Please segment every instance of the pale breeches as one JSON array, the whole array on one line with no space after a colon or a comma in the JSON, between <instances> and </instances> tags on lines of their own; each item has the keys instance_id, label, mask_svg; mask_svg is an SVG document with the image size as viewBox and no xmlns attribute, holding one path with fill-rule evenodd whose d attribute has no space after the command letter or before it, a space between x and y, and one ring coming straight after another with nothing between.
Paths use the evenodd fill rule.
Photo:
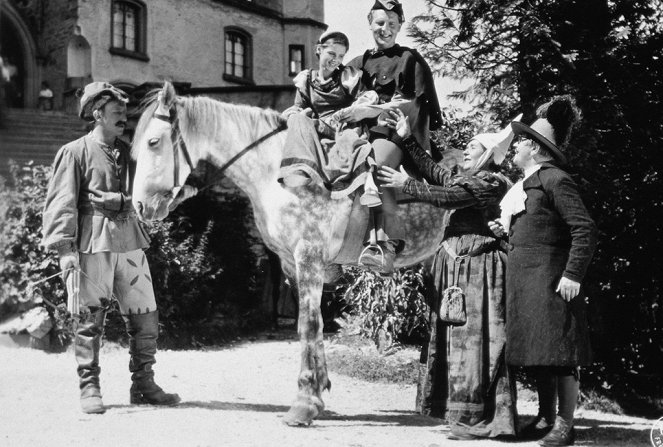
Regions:
<instances>
[{"instance_id":1,"label":"pale breeches","mask_svg":"<svg viewBox=\"0 0 663 447\"><path fill-rule=\"evenodd\" d=\"M104 305L103 301L110 301L113 296L117 298L121 313L125 315L151 312L157 309L149 266L143 250L139 249L124 253L103 252L90 254L80 253L80 266L82 272L80 276L80 307L99 307Z\"/></svg>"}]
</instances>

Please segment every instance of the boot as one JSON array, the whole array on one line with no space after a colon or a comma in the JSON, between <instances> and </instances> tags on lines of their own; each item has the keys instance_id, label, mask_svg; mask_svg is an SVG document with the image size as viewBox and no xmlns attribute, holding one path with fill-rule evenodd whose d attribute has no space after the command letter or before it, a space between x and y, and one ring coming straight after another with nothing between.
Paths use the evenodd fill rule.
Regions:
<instances>
[{"instance_id":1,"label":"boot","mask_svg":"<svg viewBox=\"0 0 663 447\"><path fill-rule=\"evenodd\" d=\"M129 369L132 374L132 385L130 391L130 403L135 404L164 405L175 405L180 402L180 397L176 394L165 393L154 381L154 372L151 366L156 363L155 356L157 348L158 328L158 311L141 314L133 314L123 316L130 339L130 344L129 348L130 356Z\"/></svg>"},{"instance_id":2,"label":"boot","mask_svg":"<svg viewBox=\"0 0 663 447\"><path fill-rule=\"evenodd\" d=\"M553 428L544 438L539 441L539 445L546 447L553 446L569 446L574 444L575 440L575 430L573 426L573 420L569 421L557 415Z\"/></svg>"},{"instance_id":3,"label":"boot","mask_svg":"<svg viewBox=\"0 0 663 447\"><path fill-rule=\"evenodd\" d=\"M75 338L75 355L78 365L77 370L80 381L80 401L82 412L90 414L101 414L106 411L102 401L99 380L100 369L99 364L99 353L106 311L96 308L90 308L90 312L82 315L76 325Z\"/></svg>"}]
</instances>

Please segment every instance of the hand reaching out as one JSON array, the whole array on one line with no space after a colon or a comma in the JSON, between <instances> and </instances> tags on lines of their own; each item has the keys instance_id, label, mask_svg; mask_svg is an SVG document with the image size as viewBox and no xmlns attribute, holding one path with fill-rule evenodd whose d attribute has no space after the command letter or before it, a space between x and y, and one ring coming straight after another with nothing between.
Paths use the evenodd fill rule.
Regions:
<instances>
[{"instance_id":1,"label":"hand reaching out","mask_svg":"<svg viewBox=\"0 0 663 447\"><path fill-rule=\"evenodd\" d=\"M410 178L401 165L400 172L390 167L385 165L386 166L381 166L377 177L380 182L382 182L382 186L396 188L401 188L405 185L406 181Z\"/></svg>"},{"instance_id":2,"label":"hand reaching out","mask_svg":"<svg viewBox=\"0 0 663 447\"><path fill-rule=\"evenodd\" d=\"M378 125L388 127L396 130L397 134L403 139L404 139L411 135L411 131L408 119L400 109L396 108L397 109L385 111L378 119Z\"/></svg>"}]
</instances>

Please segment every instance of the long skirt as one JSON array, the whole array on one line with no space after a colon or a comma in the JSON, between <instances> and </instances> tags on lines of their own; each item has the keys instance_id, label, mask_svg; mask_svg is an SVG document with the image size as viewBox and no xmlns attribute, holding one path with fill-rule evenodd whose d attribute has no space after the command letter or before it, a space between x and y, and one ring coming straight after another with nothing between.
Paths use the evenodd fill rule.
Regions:
<instances>
[{"instance_id":1,"label":"long skirt","mask_svg":"<svg viewBox=\"0 0 663 447\"><path fill-rule=\"evenodd\" d=\"M313 120L301 114L293 114L288 119L288 131L278 177L279 182L291 174L295 173L309 177L312 183L326 188L331 191L331 199L338 199L348 196L364 185L366 178L375 167L375 157L373 147L363 136L362 129L358 128L347 129L336 135L336 140L322 139L318 134Z\"/></svg>"},{"instance_id":2,"label":"long skirt","mask_svg":"<svg viewBox=\"0 0 663 447\"><path fill-rule=\"evenodd\" d=\"M436 290L430 300L431 308L430 312L431 332L428 344L423 348L417 402L418 412L446 419L452 427L457 426L469 429L470 433L481 436L515 435L517 418L515 380L505 362L505 288L506 256L503 252L496 250L454 261L442 247L435 258L431 271ZM467 316L467 323L462 326L450 326L438 320L438 312L443 290L456 284L464 291ZM461 255L472 245L469 235L448 240L455 252Z\"/></svg>"}]
</instances>

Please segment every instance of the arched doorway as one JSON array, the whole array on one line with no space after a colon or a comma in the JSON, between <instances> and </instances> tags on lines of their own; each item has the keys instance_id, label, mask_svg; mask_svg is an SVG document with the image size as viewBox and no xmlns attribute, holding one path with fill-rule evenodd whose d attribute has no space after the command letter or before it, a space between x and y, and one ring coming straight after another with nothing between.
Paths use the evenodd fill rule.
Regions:
<instances>
[{"instance_id":1,"label":"arched doorway","mask_svg":"<svg viewBox=\"0 0 663 447\"><path fill-rule=\"evenodd\" d=\"M3 84L6 102L9 106L18 108L29 107L35 107L38 89L38 84L36 60L36 47L27 27L19 15L8 2L0 1L0 53L7 68L11 79Z\"/></svg>"},{"instance_id":2,"label":"arched doorway","mask_svg":"<svg viewBox=\"0 0 663 447\"><path fill-rule=\"evenodd\" d=\"M91 62L91 48L88 42L84 37L80 35L80 30L77 26L75 34L69 41L67 47L67 88L82 88L92 80L91 73L92 73Z\"/></svg>"}]
</instances>

